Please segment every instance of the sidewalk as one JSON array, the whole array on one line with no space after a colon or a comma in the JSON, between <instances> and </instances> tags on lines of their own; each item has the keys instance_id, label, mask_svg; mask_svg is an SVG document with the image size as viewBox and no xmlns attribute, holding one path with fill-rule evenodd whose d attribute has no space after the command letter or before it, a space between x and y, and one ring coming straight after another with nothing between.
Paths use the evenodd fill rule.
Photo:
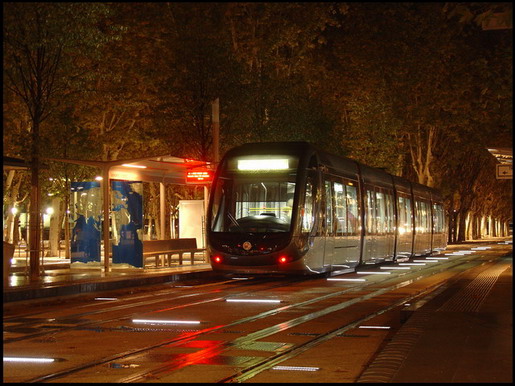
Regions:
<instances>
[{"instance_id":1,"label":"sidewalk","mask_svg":"<svg viewBox=\"0 0 515 386\"><path fill-rule=\"evenodd\" d=\"M423 326L421 335L401 367L390 382L398 383L429 382L476 383L480 382L497 383L512 383L513 379L512 281L512 257L503 259L474 278L469 274L460 280L422 309L422 313L429 313Z\"/></svg>"},{"instance_id":2,"label":"sidewalk","mask_svg":"<svg viewBox=\"0 0 515 386\"><path fill-rule=\"evenodd\" d=\"M71 295L83 293L109 290L170 282L188 278L194 279L214 274L209 263L196 263L192 265L185 259L184 265L169 267L148 267L144 269L122 269L112 268L110 272L104 273L104 268L70 268L70 259L54 257L45 257L42 272L37 282L30 282L25 257L15 257L10 271L7 286L4 282L3 295L4 303L26 300Z\"/></svg>"},{"instance_id":3,"label":"sidewalk","mask_svg":"<svg viewBox=\"0 0 515 386\"><path fill-rule=\"evenodd\" d=\"M513 285L512 281L513 267L513 257L512 253L477 267L466 272L458 278L450 281L443 290L418 309L413 314L376 357L357 382L406 383L512 383L513 379Z\"/></svg>"}]
</instances>

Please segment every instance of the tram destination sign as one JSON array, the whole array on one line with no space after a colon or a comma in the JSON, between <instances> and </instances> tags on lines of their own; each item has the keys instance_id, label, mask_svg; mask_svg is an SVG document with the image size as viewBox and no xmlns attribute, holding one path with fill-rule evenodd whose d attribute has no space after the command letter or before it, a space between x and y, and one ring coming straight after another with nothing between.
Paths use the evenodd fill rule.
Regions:
<instances>
[{"instance_id":1,"label":"tram destination sign","mask_svg":"<svg viewBox=\"0 0 515 386\"><path fill-rule=\"evenodd\" d=\"M499 179L512 179L513 177L513 165L511 164L497 164L496 167L496 178Z\"/></svg>"}]
</instances>

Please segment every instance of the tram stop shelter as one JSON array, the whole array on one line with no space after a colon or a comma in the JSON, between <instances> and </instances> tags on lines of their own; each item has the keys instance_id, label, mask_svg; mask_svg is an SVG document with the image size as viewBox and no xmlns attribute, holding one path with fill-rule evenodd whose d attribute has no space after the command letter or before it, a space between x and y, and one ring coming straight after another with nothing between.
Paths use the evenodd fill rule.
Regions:
<instances>
[{"instance_id":1,"label":"tram stop shelter","mask_svg":"<svg viewBox=\"0 0 515 386\"><path fill-rule=\"evenodd\" d=\"M114 180L146 182L160 182L160 218L161 224L165 224L165 184L171 184L184 185L195 184L195 181L187 182L187 174L197 173L201 169L205 175L196 183L204 185L204 203L208 197L208 190L207 185L211 180L205 176L212 175L210 163L166 155L141 158L110 161L99 161L53 158L43 158L47 160L96 167L101 170L100 188L103 196L102 214L104 219L109 219L112 212L111 203L111 195L112 187L110 182ZM110 221L102 221L102 236L104 247L104 266L105 272L109 272L111 251L110 238ZM161 226L160 240L165 238L165 227Z\"/></svg>"}]
</instances>

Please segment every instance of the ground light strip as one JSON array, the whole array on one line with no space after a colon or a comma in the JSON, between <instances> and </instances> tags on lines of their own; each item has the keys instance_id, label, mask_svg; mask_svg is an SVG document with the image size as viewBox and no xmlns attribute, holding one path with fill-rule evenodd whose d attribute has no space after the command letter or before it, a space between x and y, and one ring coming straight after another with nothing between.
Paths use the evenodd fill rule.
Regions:
<instances>
[{"instance_id":1,"label":"ground light strip","mask_svg":"<svg viewBox=\"0 0 515 386\"><path fill-rule=\"evenodd\" d=\"M369 325L365 325L363 326L359 326L359 328L364 329L390 329L390 326L377 326Z\"/></svg>"},{"instance_id":2,"label":"ground light strip","mask_svg":"<svg viewBox=\"0 0 515 386\"><path fill-rule=\"evenodd\" d=\"M194 321L174 320L160 320L140 319L133 319L132 322L135 323L139 323L160 324L200 324L200 321Z\"/></svg>"},{"instance_id":3,"label":"ground light strip","mask_svg":"<svg viewBox=\"0 0 515 386\"><path fill-rule=\"evenodd\" d=\"M380 269L384 269L386 270L390 269L395 270L408 270L412 268L409 267L380 267Z\"/></svg>"},{"instance_id":4,"label":"ground light strip","mask_svg":"<svg viewBox=\"0 0 515 386\"><path fill-rule=\"evenodd\" d=\"M4 357L3 360L5 362L19 362L28 363L26 362L33 363L50 363L55 361L55 359L51 358L44 358L24 357Z\"/></svg>"},{"instance_id":5,"label":"ground light strip","mask_svg":"<svg viewBox=\"0 0 515 386\"><path fill-rule=\"evenodd\" d=\"M280 303L281 301L282 300L263 299L226 299L227 302L239 302L258 303Z\"/></svg>"},{"instance_id":6,"label":"ground light strip","mask_svg":"<svg viewBox=\"0 0 515 386\"><path fill-rule=\"evenodd\" d=\"M380 272L382 271L377 272L361 271L355 273L360 274L391 274L391 272Z\"/></svg>"},{"instance_id":7,"label":"ground light strip","mask_svg":"<svg viewBox=\"0 0 515 386\"><path fill-rule=\"evenodd\" d=\"M365 282L366 280L367 279L359 278L329 278L326 280L331 281L354 281Z\"/></svg>"},{"instance_id":8,"label":"ground light strip","mask_svg":"<svg viewBox=\"0 0 515 386\"><path fill-rule=\"evenodd\" d=\"M296 371L307 371L312 372L320 370L320 368L319 367L315 367L293 366L276 366L272 367L272 370L277 370Z\"/></svg>"},{"instance_id":9,"label":"ground light strip","mask_svg":"<svg viewBox=\"0 0 515 386\"><path fill-rule=\"evenodd\" d=\"M423 263L399 263L399 265L406 266L423 266L427 264Z\"/></svg>"}]
</instances>

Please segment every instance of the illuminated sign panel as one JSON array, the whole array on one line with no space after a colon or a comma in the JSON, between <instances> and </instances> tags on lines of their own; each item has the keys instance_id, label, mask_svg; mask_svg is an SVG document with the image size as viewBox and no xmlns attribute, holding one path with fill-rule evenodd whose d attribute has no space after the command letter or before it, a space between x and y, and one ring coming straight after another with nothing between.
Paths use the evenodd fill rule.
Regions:
<instances>
[{"instance_id":1,"label":"illuminated sign panel","mask_svg":"<svg viewBox=\"0 0 515 386\"><path fill-rule=\"evenodd\" d=\"M289 164L288 159L239 159L238 162L238 170L259 171L281 170L285 170L289 168Z\"/></svg>"},{"instance_id":2,"label":"illuminated sign panel","mask_svg":"<svg viewBox=\"0 0 515 386\"><path fill-rule=\"evenodd\" d=\"M212 171L204 169L205 170L196 169L198 170L192 170L187 172L186 179L186 183L189 184L210 184L213 178L213 174Z\"/></svg>"}]
</instances>

